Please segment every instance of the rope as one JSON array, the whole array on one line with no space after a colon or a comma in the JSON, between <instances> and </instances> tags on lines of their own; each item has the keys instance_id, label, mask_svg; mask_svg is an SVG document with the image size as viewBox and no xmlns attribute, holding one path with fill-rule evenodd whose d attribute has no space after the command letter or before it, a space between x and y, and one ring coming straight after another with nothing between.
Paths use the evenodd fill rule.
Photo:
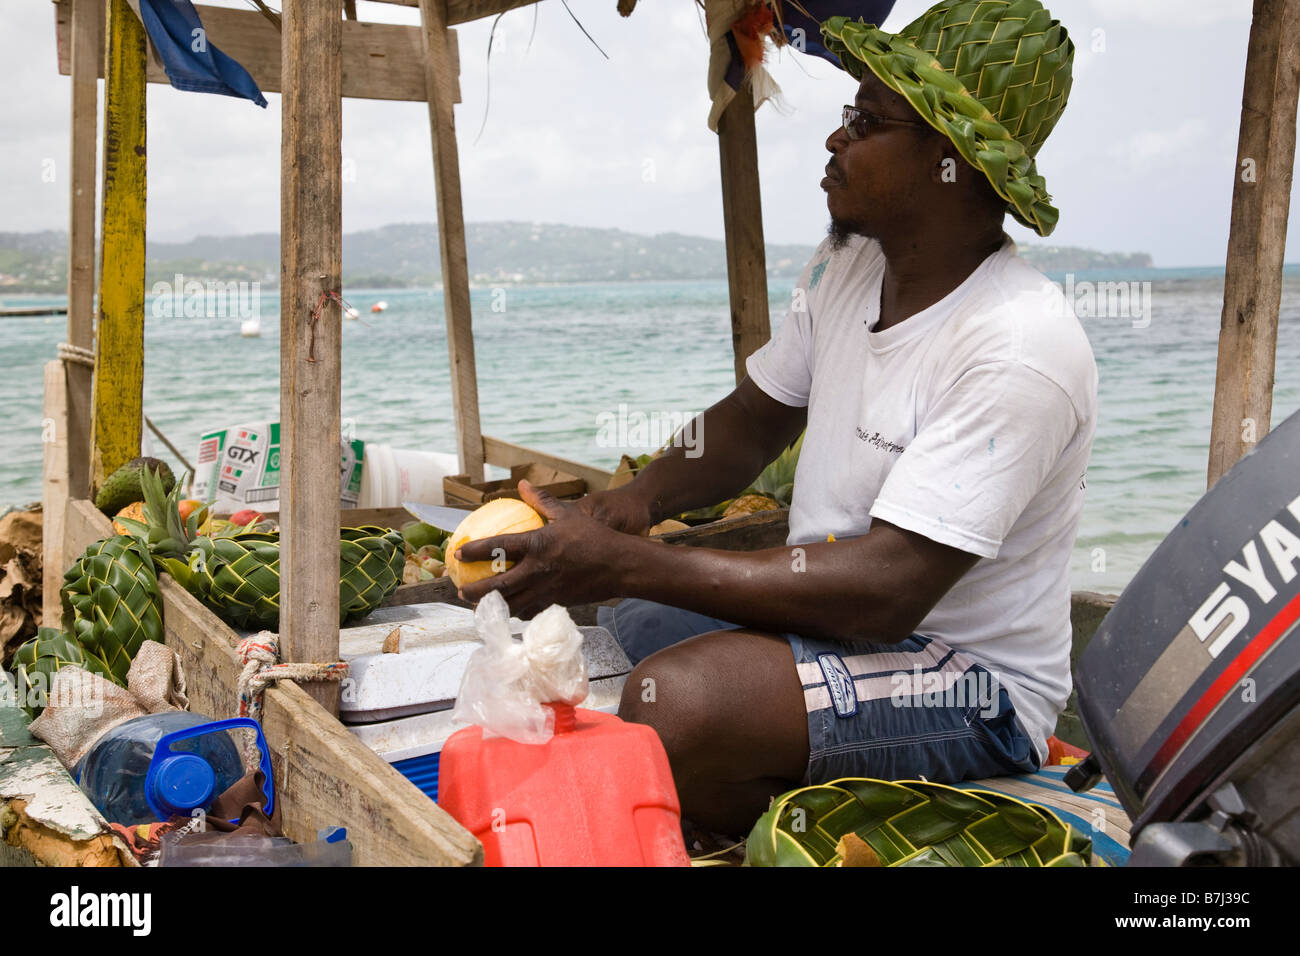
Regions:
<instances>
[{"instance_id":1,"label":"rope","mask_svg":"<svg viewBox=\"0 0 1300 956\"><path fill-rule=\"evenodd\" d=\"M315 354L316 326L327 302L336 301L344 312L354 318L358 315L357 310L341 296L339 292L331 290L321 292L316 306L311 313L308 324L310 333L308 362L314 364L317 360Z\"/></svg>"},{"instance_id":2,"label":"rope","mask_svg":"<svg viewBox=\"0 0 1300 956\"><path fill-rule=\"evenodd\" d=\"M57 350L58 357L63 361L88 366L93 368L95 363L95 355L94 350L81 347L66 342L58 343Z\"/></svg>"},{"instance_id":3,"label":"rope","mask_svg":"<svg viewBox=\"0 0 1300 956\"><path fill-rule=\"evenodd\" d=\"M238 715L260 721L263 693L268 685L282 680L305 681L341 681L348 675L349 665L344 661L324 663L280 661L277 633L262 630L255 636L244 639L237 645L237 653L244 666L237 683L239 704Z\"/></svg>"}]
</instances>

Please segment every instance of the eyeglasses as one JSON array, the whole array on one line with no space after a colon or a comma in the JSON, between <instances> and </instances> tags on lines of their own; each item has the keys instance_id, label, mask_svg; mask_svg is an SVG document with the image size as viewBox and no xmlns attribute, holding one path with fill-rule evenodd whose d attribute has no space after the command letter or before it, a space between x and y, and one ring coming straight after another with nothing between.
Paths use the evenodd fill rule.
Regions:
<instances>
[{"instance_id":1,"label":"eyeglasses","mask_svg":"<svg viewBox=\"0 0 1300 956\"><path fill-rule=\"evenodd\" d=\"M842 115L842 126L848 138L855 141L865 138L874 126L899 125L922 126L929 125L922 121L907 120L881 116L864 109L849 105L844 105Z\"/></svg>"}]
</instances>

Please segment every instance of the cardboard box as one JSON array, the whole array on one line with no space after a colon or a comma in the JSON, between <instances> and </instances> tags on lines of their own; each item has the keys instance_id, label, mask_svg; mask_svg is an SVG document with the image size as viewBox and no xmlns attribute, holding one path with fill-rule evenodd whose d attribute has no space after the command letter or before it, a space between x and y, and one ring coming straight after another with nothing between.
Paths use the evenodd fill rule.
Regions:
<instances>
[{"instance_id":1,"label":"cardboard box","mask_svg":"<svg viewBox=\"0 0 1300 956\"><path fill-rule=\"evenodd\" d=\"M281 436L279 422L258 422L237 425L205 434L200 438L191 495L203 501L215 500L216 513L227 514L250 507L262 512L278 511L281 465ZM342 445L339 492L341 508L356 508L359 499L364 455L364 442L360 440L343 440Z\"/></svg>"},{"instance_id":2,"label":"cardboard box","mask_svg":"<svg viewBox=\"0 0 1300 956\"><path fill-rule=\"evenodd\" d=\"M484 482L471 482L468 475L445 476L443 480L444 500L449 506L458 504L476 506L498 498L520 498L517 488L519 480L527 480L535 486L559 498L573 498L582 496L586 491L585 480L544 465L529 463L511 467L511 478Z\"/></svg>"}]
</instances>

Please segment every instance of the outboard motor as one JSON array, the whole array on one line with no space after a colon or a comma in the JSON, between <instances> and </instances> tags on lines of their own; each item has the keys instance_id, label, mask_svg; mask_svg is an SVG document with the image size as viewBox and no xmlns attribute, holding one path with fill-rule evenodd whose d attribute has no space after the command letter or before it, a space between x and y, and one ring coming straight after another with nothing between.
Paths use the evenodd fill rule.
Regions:
<instances>
[{"instance_id":1,"label":"outboard motor","mask_svg":"<svg viewBox=\"0 0 1300 956\"><path fill-rule=\"evenodd\" d=\"M1105 619L1082 656L1076 679L1081 720L1095 750L1066 777L1075 791L1089 788L1104 773L1134 824L1131 866L1300 864L1300 570L1300 412L1271 432L1194 506L1144 564Z\"/></svg>"}]
</instances>

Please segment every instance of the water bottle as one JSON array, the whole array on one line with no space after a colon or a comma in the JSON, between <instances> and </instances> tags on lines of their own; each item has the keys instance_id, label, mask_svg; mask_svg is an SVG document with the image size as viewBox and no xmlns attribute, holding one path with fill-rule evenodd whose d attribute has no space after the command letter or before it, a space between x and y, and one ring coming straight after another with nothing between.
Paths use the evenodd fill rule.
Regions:
<instances>
[{"instance_id":1,"label":"water bottle","mask_svg":"<svg viewBox=\"0 0 1300 956\"><path fill-rule=\"evenodd\" d=\"M268 816L273 812L269 752L258 723L245 717L219 721L185 711L171 711L128 720L102 735L76 769L78 783L107 821L128 826L163 821L175 816L191 816L195 810L206 811L217 797L245 774L241 753L229 731L242 726L256 730L264 778L265 810Z\"/></svg>"}]
</instances>

